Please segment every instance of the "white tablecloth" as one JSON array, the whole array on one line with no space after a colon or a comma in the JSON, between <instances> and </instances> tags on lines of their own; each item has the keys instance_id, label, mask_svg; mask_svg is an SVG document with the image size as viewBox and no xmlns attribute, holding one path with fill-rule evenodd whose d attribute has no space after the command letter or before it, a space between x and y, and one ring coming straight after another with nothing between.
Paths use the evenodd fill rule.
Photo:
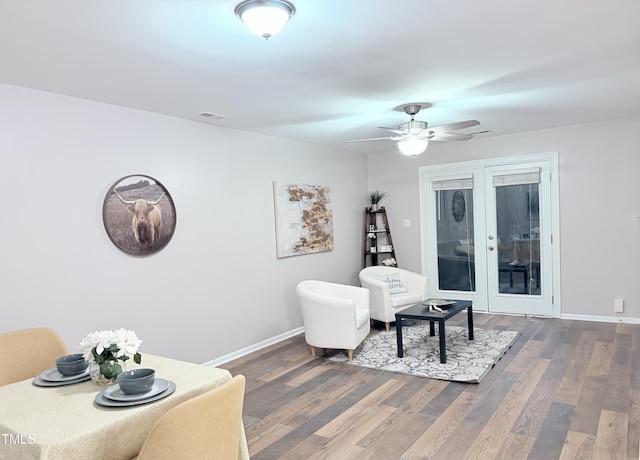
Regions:
<instances>
[{"instance_id":1,"label":"white tablecloth","mask_svg":"<svg viewBox=\"0 0 640 460\"><path fill-rule=\"evenodd\" d=\"M225 370L147 354L143 354L142 366L156 369L156 377L176 382L176 391L166 398L144 405L120 408L101 407L94 402L95 395L106 388L91 381L60 387L40 387L33 385L31 379L0 387L0 460L32 459L53 460L98 460L129 459L137 455L149 432L158 419L171 408L180 403L229 381L232 375ZM250 459L243 426L238 428L242 431L239 459ZM127 369L141 367L128 360Z\"/></svg>"}]
</instances>

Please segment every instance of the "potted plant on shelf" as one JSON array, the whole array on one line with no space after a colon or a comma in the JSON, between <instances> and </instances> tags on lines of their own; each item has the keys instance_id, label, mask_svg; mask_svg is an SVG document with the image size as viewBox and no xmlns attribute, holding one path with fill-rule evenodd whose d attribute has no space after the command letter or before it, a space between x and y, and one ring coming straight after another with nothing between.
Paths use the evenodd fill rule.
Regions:
<instances>
[{"instance_id":1,"label":"potted plant on shelf","mask_svg":"<svg viewBox=\"0 0 640 460\"><path fill-rule=\"evenodd\" d=\"M385 192L381 190L377 190L369 192L368 196L371 206L371 211L377 211L378 209L379 204L382 199L388 196L388 193Z\"/></svg>"}]
</instances>

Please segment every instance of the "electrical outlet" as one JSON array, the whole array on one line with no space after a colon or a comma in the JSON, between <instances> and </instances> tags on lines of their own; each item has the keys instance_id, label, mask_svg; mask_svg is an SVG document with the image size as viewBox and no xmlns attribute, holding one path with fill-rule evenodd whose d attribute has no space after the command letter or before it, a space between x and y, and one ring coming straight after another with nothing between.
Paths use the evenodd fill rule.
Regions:
<instances>
[{"instance_id":1,"label":"electrical outlet","mask_svg":"<svg viewBox=\"0 0 640 460\"><path fill-rule=\"evenodd\" d=\"M624 299L620 298L616 298L614 301L614 310L615 312L622 313L624 309Z\"/></svg>"},{"instance_id":2,"label":"electrical outlet","mask_svg":"<svg viewBox=\"0 0 640 460\"><path fill-rule=\"evenodd\" d=\"M403 222L403 227L411 227L411 220L409 219L404 219Z\"/></svg>"}]
</instances>

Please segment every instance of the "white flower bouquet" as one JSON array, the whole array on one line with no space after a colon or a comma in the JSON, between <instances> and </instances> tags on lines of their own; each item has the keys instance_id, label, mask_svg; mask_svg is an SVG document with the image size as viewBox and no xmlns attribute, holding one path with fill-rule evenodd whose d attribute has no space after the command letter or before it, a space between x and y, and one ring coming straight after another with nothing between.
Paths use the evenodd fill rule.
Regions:
<instances>
[{"instance_id":1,"label":"white flower bouquet","mask_svg":"<svg viewBox=\"0 0 640 460\"><path fill-rule=\"evenodd\" d=\"M106 330L91 332L81 341L80 346L86 361L90 362L94 362L99 365L101 375L108 380L114 380L123 370L119 361L125 362L132 357L137 364L141 364L141 355L138 350L142 342L133 330L129 330L122 328L115 330Z\"/></svg>"},{"instance_id":2,"label":"white flower bouquet","mask_svg":"<svg viewBox=\"0 0 640 460\"><path fill-rule=\"evenodd\" d=\"M373 248L375 247L376 245L376 239L377 237L375 233L374 232L370 232L367 236L369 240L371 248ZM372 249L372 253L373 252L375 251Z\"/></svg>"}]
</instances>

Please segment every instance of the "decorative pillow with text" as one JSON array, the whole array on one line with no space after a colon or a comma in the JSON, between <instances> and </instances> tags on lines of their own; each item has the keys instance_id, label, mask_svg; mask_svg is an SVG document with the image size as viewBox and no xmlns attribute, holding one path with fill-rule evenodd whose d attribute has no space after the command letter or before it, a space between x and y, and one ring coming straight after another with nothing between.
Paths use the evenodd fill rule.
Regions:
<instances>
[{"instance_id":1,"label":"decorative pillow with text","mask_svg":"<svg viewBox=\"0 0 640 460\"><path fill-rule=\"evenodd\" d=\"M391 294L404 293L408 292L402 281L398 272L394 272L386 275L370 275L375 279L386 282L389 287Z\"/></svg>"}]
</instances>

